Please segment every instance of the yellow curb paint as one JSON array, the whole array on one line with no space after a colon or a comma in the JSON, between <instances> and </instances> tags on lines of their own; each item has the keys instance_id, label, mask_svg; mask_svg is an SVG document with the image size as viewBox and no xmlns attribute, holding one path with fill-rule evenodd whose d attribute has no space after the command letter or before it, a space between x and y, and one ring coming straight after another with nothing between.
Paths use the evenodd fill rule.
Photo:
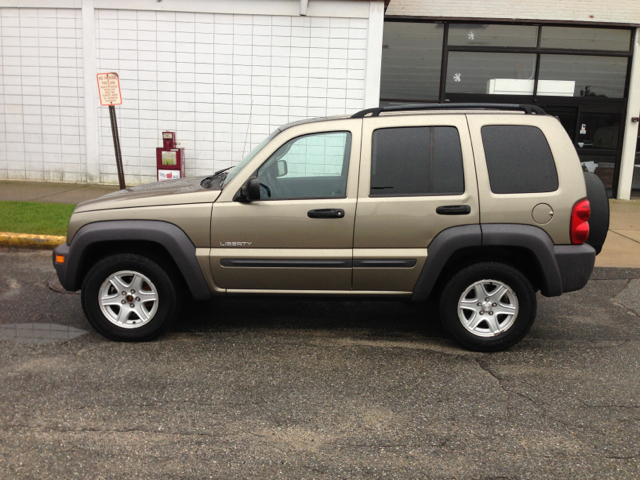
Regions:
<instances>
[{"instance_id":1,"label":"yellow curb paint","mask_svg":"<svg viewBox=\"0 0 640 480\"><path fill-rule=\"evenodd\" d=\"M45 249L52 249L67 241L65 236L38 235L7 232L0 232L0 247L34 248Z\"/></svg>"}]
</instances>

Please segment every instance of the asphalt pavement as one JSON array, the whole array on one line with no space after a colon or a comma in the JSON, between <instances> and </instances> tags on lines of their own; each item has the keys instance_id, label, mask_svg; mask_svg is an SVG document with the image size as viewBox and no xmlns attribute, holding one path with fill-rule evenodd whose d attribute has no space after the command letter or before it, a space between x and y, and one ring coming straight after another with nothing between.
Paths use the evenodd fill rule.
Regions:
<instances>
[{"instance_id":1,"label":"asphalt pavement","mask_svg":"<svg viewBox=\"0 0 640 480\"><path fill-rule=\"evenodd\" d=\"M79 295L57 293L47 286L55 276L48 252L0 248L0 479L41 478L126 478L307 479L370 478L498 479L639 478L640 470L640 269L597 269L585 290L550 299L539 296L538 319L528 337L508 351L489 355L460 350L442 333L429 304L407 304L402 302L249 298L225 298L187 305L178 326L158 340L140 344L113 343L94 333L83 316Z\"/></svg>"}]
</instances>

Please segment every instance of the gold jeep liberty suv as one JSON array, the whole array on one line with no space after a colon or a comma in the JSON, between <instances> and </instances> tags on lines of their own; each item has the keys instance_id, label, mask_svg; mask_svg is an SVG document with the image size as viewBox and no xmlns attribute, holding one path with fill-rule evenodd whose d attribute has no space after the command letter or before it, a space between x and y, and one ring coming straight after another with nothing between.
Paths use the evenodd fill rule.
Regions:
<instances>
[{"instance_id":1,"label":"gold jeep liberty suv","mask_svg":"<svg viewBox=\"0 0 640 480\"><path fill-rule=\"evenodd\" d=\"M536 292L553 297L585 287L608 230L609 214L606 190L596 175L584 173L575 149L559 121L534 105L444 104L372 108L348 116L299 121L278 128L234 167L205 178L188 178L130 188L78 205L71 218L66 242L53 252L54 265L62 285L71 292L80 289L83 308L88 320L101 335L120 341L143 341L157 336L175 321L185 299L206 300L214 296L263 294L393 298L420 301L436 296L441 320L453 339L466 348L489 352L510 347L526 336L536 316Z\"/></svg>"}]
</instances>

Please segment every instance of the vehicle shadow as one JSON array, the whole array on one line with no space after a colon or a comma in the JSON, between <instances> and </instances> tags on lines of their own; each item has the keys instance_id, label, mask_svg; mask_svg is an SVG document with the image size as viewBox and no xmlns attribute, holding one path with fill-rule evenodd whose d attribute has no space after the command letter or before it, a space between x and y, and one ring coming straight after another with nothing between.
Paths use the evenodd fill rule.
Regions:
<instances>
[{"instance_id":1,"label":"vehicle shadow","mask_svg":"<svg viewBox=\"0 0 640 480\"><path fill-rule=\"evenodd\" d=\"M172 331L188 333L226 331L239 329L274 330L288 329L314 331L339 331L361 335L386 337L397 336L442 337L446 336L438 321L435 302L417 303L401 301L290 298L278 298L262 296L250 297L221 297L205 302L191 302L185 306Z\"/></svg>"}]
</instances>

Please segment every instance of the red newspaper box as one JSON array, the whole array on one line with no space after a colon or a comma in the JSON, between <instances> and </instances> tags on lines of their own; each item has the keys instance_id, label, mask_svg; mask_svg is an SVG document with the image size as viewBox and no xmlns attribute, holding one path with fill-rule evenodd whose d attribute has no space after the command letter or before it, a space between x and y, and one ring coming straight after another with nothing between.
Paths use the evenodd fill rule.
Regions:
<instances>
[{"instance_id":1,"label":"red newspaper box","mask_svg":"<svg viewBox=\"0 0 640 480\"><path fill-rule=\"evenodd\" d=\"M184 153L184 148L176 148L175 136L175 132L163 132L163 147L157 148L157 177L158 181L162 181L179 178L184 178L185 174Z\"/></svg>"}]
</instances>

